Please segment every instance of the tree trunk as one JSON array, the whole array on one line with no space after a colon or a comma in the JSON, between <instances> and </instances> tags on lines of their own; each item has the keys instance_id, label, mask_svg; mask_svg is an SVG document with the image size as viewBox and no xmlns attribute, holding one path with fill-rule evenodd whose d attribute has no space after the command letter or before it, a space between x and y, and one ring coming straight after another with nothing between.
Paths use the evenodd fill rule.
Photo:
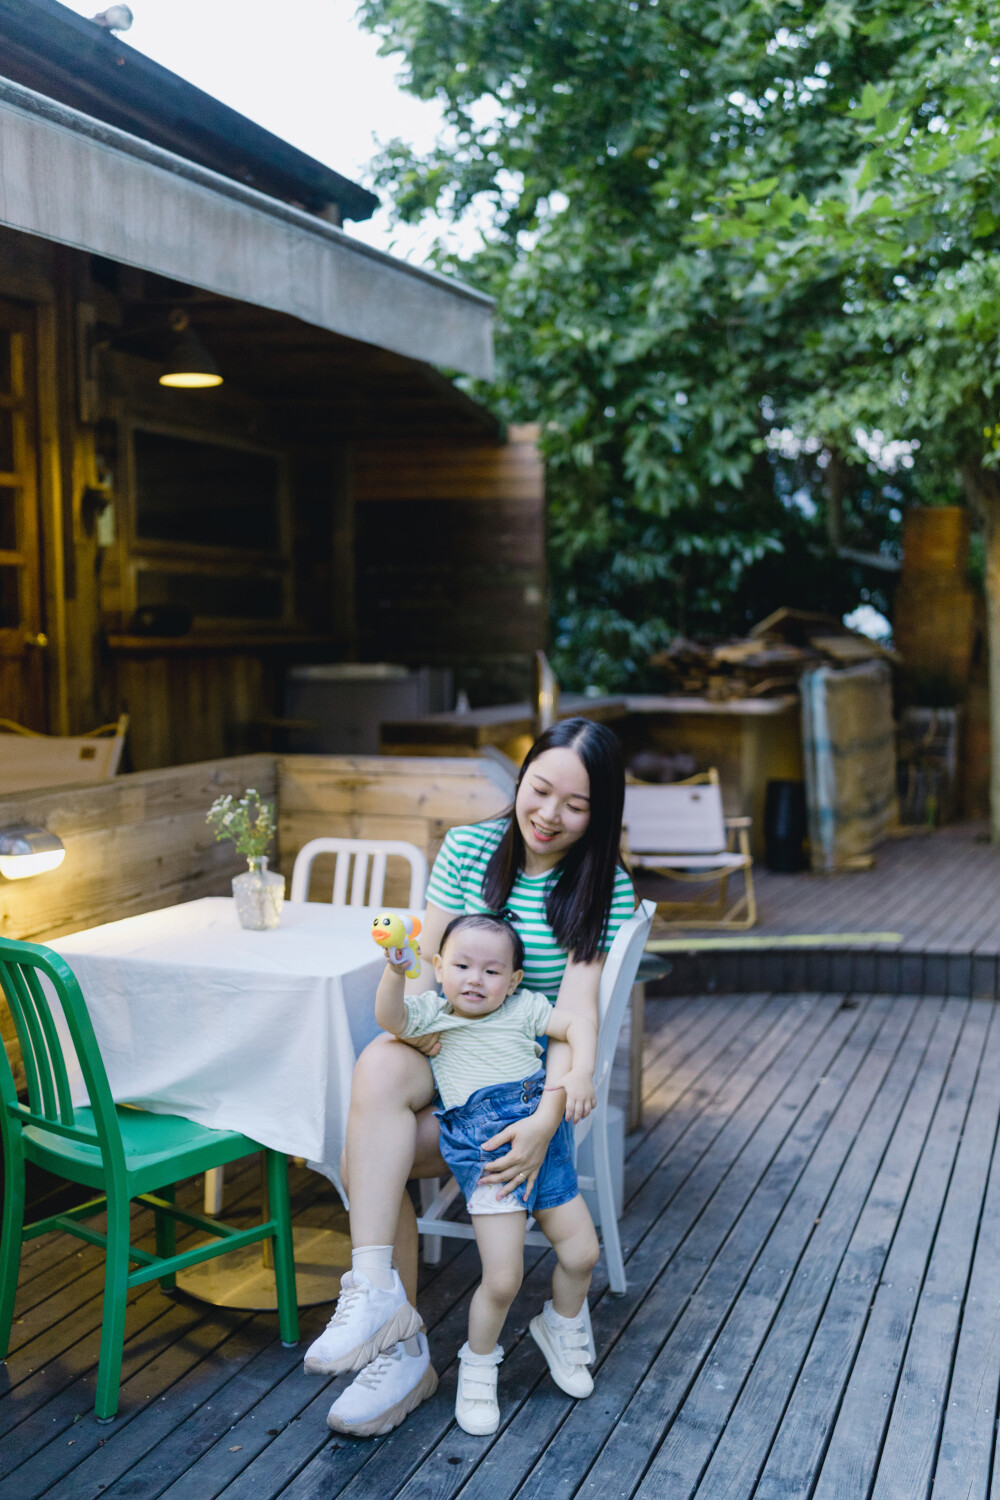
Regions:
<instances>
[{"instance_id":1,"label":"tree trunk","mask_svg":"<svg viewBox=\"0 0 1000 1500\"><path fill-rule=\"evenodd\" d=\"M847 476L848 466L839 451L831 448L823 487L827 536L831 549L836 553L844 543L844 503L847 487Z\"/></svg>"},{"instance_id":2,"label":"tree trunk","mask_svg":"<svg viewBox=\"0 0 1000 1500\"><path fill-rule=\"evenodd\" d=\"M1000 474L968 464L962 471L965 492L980 517L983 526L985 559L984 583L988 628L989 717L991 749L990 776L991 835L994 844L1000 844Z\"/></svg>"}]
</instances>

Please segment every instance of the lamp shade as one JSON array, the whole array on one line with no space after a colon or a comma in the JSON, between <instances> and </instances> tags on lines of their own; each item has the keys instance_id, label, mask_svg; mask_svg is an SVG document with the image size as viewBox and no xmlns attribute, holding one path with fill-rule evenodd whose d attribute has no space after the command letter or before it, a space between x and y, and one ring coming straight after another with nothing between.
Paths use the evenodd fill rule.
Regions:
<instances>
[{"instance_id":1,"label":"lamp shade","mask_svg":"<svg viewBox=\"0 0 1000 1500\"><path fill-rule=\"evenodd\" d=\"M169 387L187 389L200 389L218 386L224 382L215 360L202 341L191 327L187 326L183 330L174 345L159 377L159 384Z\"/></svg>"},{"instance_id":2,"label":"lamp shade","mask_svg":"<svg viewBox=\"0 0 1000 1500\"><path fill-rule=\"evenodd\" d=\"M0 829L0 875L11 880L24 878L44 873L54 869L61 864L65 856L65 848L58 836L38 827L26 825Z\"/></svg>"}]
</instances>

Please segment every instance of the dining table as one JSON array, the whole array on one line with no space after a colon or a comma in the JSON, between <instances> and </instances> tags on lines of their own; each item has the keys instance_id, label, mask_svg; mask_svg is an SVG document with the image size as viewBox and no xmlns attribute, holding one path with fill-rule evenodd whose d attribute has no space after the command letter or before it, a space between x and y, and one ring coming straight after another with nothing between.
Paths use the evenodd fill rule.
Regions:
<instances>
[{"instance_id":1,"label":"dining table","mask_svg":"<svg viewBox=\"0 0 1000 1500\"><path fill-rule=\"evenodd\" d=\"M304 1160L343 1192L340 1172L353 1066L358 1053L379 1032L374 1019L374 992L385 961L370 937L373 910L314 902L284 902L278 928L258 932L241 928L232 898L209 897L129 917L56 939L48 945L65 958L80 982L116 1102L181 1115L212 1128L237 1130L268 1147ZM273 1306L273 1280L257 1246L178 1274L182 1289L228 1306ZM349 1262L349 1243L342 1231L296 1229L296 1268L301 1306L337 1296L340 1269ZM78 1068L72 1081L74 1102L87 1102ZM72 1045L64 1034L70 1069L74 1073Z\"/></svg>"}]
</instances>

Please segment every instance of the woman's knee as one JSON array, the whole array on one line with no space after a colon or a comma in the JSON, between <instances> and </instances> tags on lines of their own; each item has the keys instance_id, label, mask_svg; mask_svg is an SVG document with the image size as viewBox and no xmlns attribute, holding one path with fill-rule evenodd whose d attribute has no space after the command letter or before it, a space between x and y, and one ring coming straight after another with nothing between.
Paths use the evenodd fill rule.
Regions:
<instances>
[{"instance_id":1,"label":"woman's knee","mask_svg":"<svg viewBox=\"0 0 1000 1500\"><path fill-rule=\"evenodd\" d=\"M372 1107L382 1110L392 1106L420 1109L430 1102L434 1092L433 1076L428 1062L420 1053L393 1038L378 1038L367 1046L357 1060L352 1078L351 1099L352 1108Z\"/></svg>"}]
</instances>

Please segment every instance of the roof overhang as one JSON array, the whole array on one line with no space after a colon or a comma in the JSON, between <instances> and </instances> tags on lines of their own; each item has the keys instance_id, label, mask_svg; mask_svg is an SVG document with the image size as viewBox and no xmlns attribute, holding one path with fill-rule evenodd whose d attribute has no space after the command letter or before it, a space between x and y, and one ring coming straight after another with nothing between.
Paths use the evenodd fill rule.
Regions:
<instances>
[{"instance_id":1,"label":"roof overhang","mask_svg":"<svg viewBox=\"0 0 1000 1500\"><path fill-rule=\"evenodd\" d=\"M391 257L312 216L9 81L0 78L0 224L254 305L290 314L311 325L421 361L489 380L492 376L492 299L455 281Z\"/></svg>"}]
</instances>

